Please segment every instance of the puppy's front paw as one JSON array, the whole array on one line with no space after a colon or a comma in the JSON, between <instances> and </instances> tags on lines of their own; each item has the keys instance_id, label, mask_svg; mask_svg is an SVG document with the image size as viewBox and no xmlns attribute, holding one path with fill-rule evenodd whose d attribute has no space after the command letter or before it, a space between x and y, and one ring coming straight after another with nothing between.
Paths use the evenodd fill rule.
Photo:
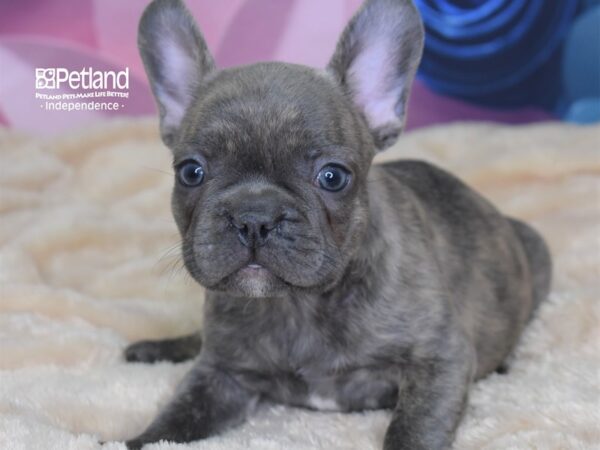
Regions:
<instances>
[{"instance_id":1,"label":"puppy's front paw","mask_svg":"<svg viewBox=\"0 0 600 450\"><path fill-rule=\"evenodd\" d=\"M143 442L138 439L131 439L133 440L126 441L125 444L128 450L138 450L142 448L144 444L144 442Z\"/></svg>"},{"instance_id":2,"label":"puppy's front paw","mask_svg":"<svg viewBox=\"0 0 600 450\"><path fill-rule=\"evenodd\" d=\"M129 345L124 351L124 356L127 362L133 362L152 363L163 360L168 359L163 345L156 341L142 341Z\"/></svg>"},{"instance_id":3,"label":"puppy's front paw","mask_svg":"<svg viewBox=\"0 0 600 450\"><path fill-rule=\"evenodd\" d=\"M125 349L124 355L126 360L130 362L134 362L153 363L159 361L182 362L193 358L201 351L201 338L198 332L193 334L174 338L159 340L145 340L132 344Z\"/></svg>"}]
</instances>

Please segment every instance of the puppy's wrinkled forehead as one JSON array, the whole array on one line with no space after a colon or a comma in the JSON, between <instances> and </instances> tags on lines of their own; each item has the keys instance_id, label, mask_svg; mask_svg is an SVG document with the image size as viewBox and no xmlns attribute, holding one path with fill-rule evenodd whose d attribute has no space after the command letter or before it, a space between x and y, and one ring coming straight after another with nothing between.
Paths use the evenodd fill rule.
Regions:
<instances>
[{"instance_id":1,"label":"puppy's wrinkled forehead","mask_svg":"<svg viewBox=\"0 0 600 450\"><path fill-rule=\"evenodd\" d=\"M263 63L250 66L225 70L217 73L202 85L182 125L179 146L189 151L190 147L199 149L208 157L231 159L231 163L242 165L247 168L252 165L273 165L279 159L290 162L295 158L314 158L324 149L343 148L349 158L368 161L373 155L372 146L367 145L369 137L359 125L359 119L341 90L327 74L307 67L280 63Z\"/></svg>"}]
</instances>

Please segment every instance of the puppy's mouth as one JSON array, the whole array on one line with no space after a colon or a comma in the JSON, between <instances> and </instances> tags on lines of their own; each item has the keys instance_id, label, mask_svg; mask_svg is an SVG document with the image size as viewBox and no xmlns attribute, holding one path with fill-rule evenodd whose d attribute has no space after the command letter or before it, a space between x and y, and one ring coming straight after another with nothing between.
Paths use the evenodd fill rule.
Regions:
<instances>
[{"instance_id":1,"label":"puppy's mouth","mask_svg":"<svg viewBox=\"0 0 600 450\"><path fill-rule=\"evenodd\" d=\"M255 279L259 280L266 277L270 275L275 276L268 268L260 264L252 262L242 267L236 271L239 276L249 279Z\"/></svg>"},{"instance_id":2,"label":"puppy's mouth","mask_svg":"<svg viewBox=\"0 0 600 450\"><path fill-rule=\"evenodd\" d=\"M223 279L219 284L227 291L234 293L238 293L248 297L263 297L272 295L278 291L288 283L267 267L261 264L254 262L250 262L235 271Z\"/></svg>"}]
</instances>

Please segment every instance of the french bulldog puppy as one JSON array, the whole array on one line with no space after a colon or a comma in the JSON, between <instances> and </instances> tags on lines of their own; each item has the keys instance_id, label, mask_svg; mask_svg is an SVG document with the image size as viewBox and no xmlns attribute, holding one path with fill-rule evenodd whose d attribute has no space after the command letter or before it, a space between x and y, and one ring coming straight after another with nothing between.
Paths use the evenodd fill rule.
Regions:
<instances>
[{"instance_id":1,"label":"french bulldog puppy","mask_svg":"<svg viewBox=\"0 0 600 450\"><path fill-rule=\"evenodd\" d=\"M160 112L161 136L173 155L176 176L171 208L183 240L182 251L187 271L207 290L202 333L177 339L136 343L125 350L128 361L196 360L171 401L142 434L126 443L131 450L159 440L185 442L206 438L243 422L261 399L319 410L354 411L388 408L394 412L382 446L385 450L449 449L464 410L470 383L502 366L537 305L548 295L552 265L544 240L527 224L503 216L486 200L450 174L427 163L409 160L370 166L374 155L394 143L403 129L410 87L422 53L424 28L411 0L367 0L346 28L325 71L281 62L218 70L192 17L180 0L155 0L145 11L139 27L139 47Z\"/></svg>"}]
</instances>

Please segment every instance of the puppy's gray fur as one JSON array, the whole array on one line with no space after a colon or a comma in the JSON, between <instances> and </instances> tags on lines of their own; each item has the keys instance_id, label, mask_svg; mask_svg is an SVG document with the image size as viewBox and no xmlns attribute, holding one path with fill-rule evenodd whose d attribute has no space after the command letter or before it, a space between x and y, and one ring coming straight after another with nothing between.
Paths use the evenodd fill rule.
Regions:
<instances>
[{"instance_id":1,"label":"puppy's gray fur","mask_svg":"<svg viewBox=\"0 0 600 450\"><path fill-rule=\"evenodd\" d=\"M419 15L410 0L367 0L345 30L326 72L283 63L266 63L218 71L191 16L179 0L156 0L148 7L140 23L140 51L160 110L162 139L173 152L175 168L190 158L203 166L206 178L197 188L176 183L172 199L173 213L183 239L183 257L190 274L207 289L203 333L174 340L136 343L126 350L130 361L181 360L199 355L171 402L141 435L127 443L131 449L162 439L184 442L207 437L241 422L261 398L309 408L348 411L391 407L393 416L383 445L385 449L448 449L464 409L470 382L502 366L535 308L548 294L552 263L542 238L526 224L503 216L488 202L449 173L422 162L406 161L370 166L376 152L392 145L402 130L409 91L422 51L423 31ZM338 192L326 191L315 181L321 167L333 163L346 167L350 175L348 186ZM237 216L274 220L259 242L241 239ZM259 263L261 270L247 267Z\"/></svg>"}]
</instances>

